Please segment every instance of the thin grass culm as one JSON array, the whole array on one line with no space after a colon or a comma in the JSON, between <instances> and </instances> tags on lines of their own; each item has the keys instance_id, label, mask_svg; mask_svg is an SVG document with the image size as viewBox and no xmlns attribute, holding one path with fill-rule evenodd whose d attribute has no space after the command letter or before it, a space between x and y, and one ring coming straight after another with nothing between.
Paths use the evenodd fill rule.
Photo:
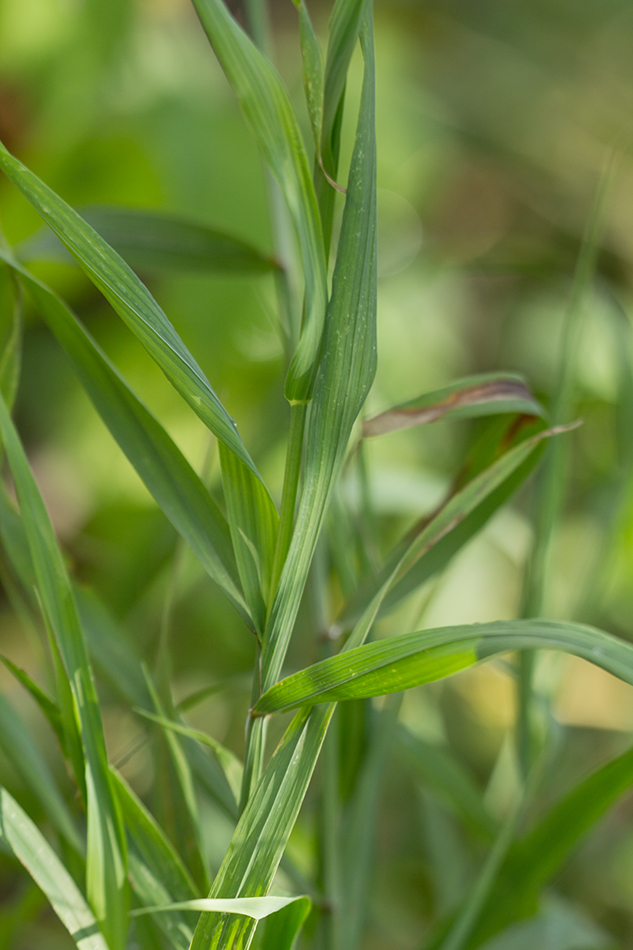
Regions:
<instances>
[{"instance_id":1,"label":"thin grass culm","mask_svg":"<svg viewBox=\"0 0 633 950\"><path fill-rule=\"evenodd\" d=\"M633 897L628 879L633 837L618 803L633 786L633 753L623 738L633 722L630 563L632 362L627 259L614 197L628 173L626 154L598 180L597 197L583 219L549 210L525 181L539 172L459 108L457 92L445 110L408 77L415 110L401 91L392 37L408 63L405 20L419 27L417 11L374 10L372 0L274 4L249 0L237 9L220 0L157 4L90 0L67 36L66 67L41 95L49 110L50 163L20 135L0 78L0 207L4 228L0 245L0 580L3 592L0 635L0 891L0 947L96 950L571 950L610 950L633 939ZM481 47L511 75L512 43L439 14L431 3L428 24L479 62ZM481 153L462 169L466 198L454 182L463 236L450 242L455 213L441 195L441 181L472 147ZM589 886L593 861L610 868L614 894ZM407 185L421 170L437 187L435 205ZM99 103L116 131L98 133L91 110ZM492 172L505 161L514 175L502 185ZM86 203L82 188L94 171L99 185ZM598 821L609 811L615 831L603 834ZM415 114L424 136L406 135Z\"/></svg>"}]
</instances>

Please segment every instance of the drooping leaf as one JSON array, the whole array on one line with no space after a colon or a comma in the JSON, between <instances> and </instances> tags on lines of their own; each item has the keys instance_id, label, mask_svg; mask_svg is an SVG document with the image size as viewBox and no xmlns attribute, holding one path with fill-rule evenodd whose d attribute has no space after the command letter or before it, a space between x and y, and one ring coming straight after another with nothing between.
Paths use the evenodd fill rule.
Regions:
<instances>
[{"instance_id":1,"label":"drooping leaf","mask_svg":"<svg viewBox=\"0 0 633 950\"><path fill-rule=\"evenodd\" d=\"M592 662L633 686L633 646L593 627L561 621L531 620L527 621L505 621L440 628L396 636L366 644L320 662L281 681L267 691L258 701L252 711L255 716L279 712L308 704L372 697L400 691L445 677L499 653L523 649L539 648L565 651Z\"/></svg>"},{"instance_id":2,"label":"drooping leaf","mask_svg":"<svg viewBox=\"0 0 633 950\"><path fill-rule=\"evenodd\" d=\"M262 950L292 950L303 925L311 909L311 900L307 897L299 897L275 913L267 917L263 929L260 945Z\"/></svg>"},{"instance_id":3,"label":"drooping leaf","mask_svg":"<svg viewBox=\"0 0 633 950\"><path fill-rule=\"evenodd\" d=\"M77 261L87 275L138 338L179 393L214 434L230 448L257 475L255 467L238 433L234 422L224 408L201 369L152 295L118 254L67 204L0 144L0 167L31 203Z\"/></svg>"},{"instance_id":4,"label":"drooping leaf","mask_svg":"<svg viewBox=\"0 0 633 950\"><path fill-rule=\"evenodd\" d=\"M97 206L77 209L80 215L132 268L140 268L207 273L264 273L277 270L279 266L274 259L267 257L243 241L203 224L175 214L127 207ZM46 261L73 261L72 257L58 238L48 229L42 229L22 243L15 251L21 262Z\"/></svg>"},{"instance_id":5,"label":"drooping leaf","mask_svg":"<svg viewBox=\"0 0 633 950\"><path fill-rule=\"evenodd\" d=\"M303 83L308 112L316 154L320 155L323 109L323 97L324 81L323 64L321 51L307 7L304 0L293 0L299 13L299 34L303 68Z\"/></svg>"},{"instance_id":6,"label":"drooping leaf","mask_svg":"<svg viewBox=\"0 0 633 950\"><path fill-rule=\"evenodd\" d=\"M0 841L17 858L46 896L53 909L70 934L79 950L111 950L105 940L93 913L71 876L36 826L7 791L0 787Z\"/></svg>"},{"instance_id":7,"label":"drooping leaf","mask_svg":"<svg viewBox=\"0 0 633 950\"><path fill-rule=\"evenodd\" d=\"M366 421L363 426L363 433L367 438L445 419L471 418L479 416L511 413L544 417L544 409L531 393L522 377L514 374L492 373L465 378L439 390L428 393L388 410Z\"/></svg>"},{"instance_id":8,"label":"drooping leaf","mask_svg":"<svg viewBox=\"0 0 633 950\"><path fill-rule=\"evenodd\" d=\"M195 911L207 913L216 913L245 916L258 921L278 912L298 900L305 900L305 897L270 897L247 897L228 899L216 898L194 899L162 906L149 907L131 911L131 916L138 916L150 913L154 914L176 910Z\"/></svg>"},{"instance_id":9,"label":"drooping leaf","mask_svg":"<svg viewBox=\"0 0 633 950\"><path fill-rule=\"evenodd\" d=\"M126 849L120 813L110 782L100 713L85 643L69 579L50 521L4 401L0 397L0 436L15 485L43 609L63 662L65 676L72 692L73 709L85 759L86 802L88 823L87 864L87 890L89 900L113 950L123 950L127 928Z\"/></svg>"},{"instance_id":10,"label":"drooping leaf","mask_svg":"<svg viewBox=\"0 0 633 950\"><path fill-rule=\"evenodd\" d=\"M78 376L100 415L167 517L190 546L208 572L249 623L250 615L241 592L227 524L222 514L197 475L162 427L140 401L64 302L47 287L0 249L0 256L12 266L24 281L40 312L55 335L70 357Z\"/></svg>"},{"instance_id":11,"label":"drooping leaf","mask_svg":"<svg viewBox=\"0 0 633 950\"><path fill-rule=\"evenodd\" d=\"M316 362L320 348L327 300L326 266L318 208L305 153L296 119L280 77L268 59L260 51L232 17L222 0L193 0L204 29L240 103L247 122L256 139L271 172L279 184L297 235L301 254L305 284L305 316L299 344L292 359L286 384L286 396L291 401L304 401L310 399Z\"/></svg>"}]
</instances>

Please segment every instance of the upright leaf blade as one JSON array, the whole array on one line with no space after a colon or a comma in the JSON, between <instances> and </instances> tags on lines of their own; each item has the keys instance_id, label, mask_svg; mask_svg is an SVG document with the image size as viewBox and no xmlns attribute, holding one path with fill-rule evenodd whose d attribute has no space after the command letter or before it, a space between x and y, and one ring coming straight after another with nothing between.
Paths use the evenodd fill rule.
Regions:
<instances>
[{"instance_id":1,"label":"upright leaf blade","mask_svg":"<svg viewBox=\"0 0 633 950\"><path fill-rule=\"evenodd\" d=\"M301 805L323 742L332 712L332 706L312 711L301 711L293 719L254 792L247 802L209 896L213 898L255 897L265 895L270 887ZM227 950L238 947L242 950L247 950L255 930L254 922L236 919L226 914L203 914L196 929L190 950Z\"/></svg>"},{"instance_id":2,"label":"upright leaf blade","mask_svg":"<svg viewBox=\"0 0 633 950\"><path fill-rule=\"evenodd\" d=\"M316 543L336 477L340 470L352 428L373 380L376 364L376 163L374 118L375 78L372 28L368 5L364 38L365 72L359 117L325 335L307 438L305 480L294 534L272 607L263 643L262 678L264 690L278 679Z\"/></svg>"},{"instance_id":3,"label":"upright leaf blade","mask_svg":"<svg viewBox=\"0 0 633 950\"><path fill-rule=\"evenodd\" d=\"M72 693L75 715L84 753L88 820L87 887L89 899L112 950L123 950L127 928L126 849L120 813L110 782L101 719L86 648L69 579L50 521L4 401L0 397L0 436L15 484L43 608L59 649Z\"/></svg>"}]
</instances>

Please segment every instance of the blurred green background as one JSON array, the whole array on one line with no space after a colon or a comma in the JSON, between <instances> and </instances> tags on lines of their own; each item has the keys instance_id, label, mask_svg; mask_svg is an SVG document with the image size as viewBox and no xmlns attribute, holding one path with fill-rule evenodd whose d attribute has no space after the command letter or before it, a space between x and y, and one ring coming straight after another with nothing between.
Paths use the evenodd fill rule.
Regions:
<instances>
[{"instance_id":1,"label":"blurred green background","mask_svg":"<svg viewBox=\"0 0 633 950\"><path fill-rule=\"evenodd\" d=\"M584 303L582 342L575 372L576 414L585 424L567 437L572 445L565 516L556 535L546 614L584 620L630 639L633 629L633 449L628 336L621 331L630 304L633 257L633 168L629 148L633 110L633 7L629 0L377 0L379 247L379 368L367 411L374 413L467 374L498 369L521 371L546 405L559 371L560 331L583 231L602 171L614 149L620 154L593 290ZM0 0L0 139L74 207L105 203L180 211L272 251L265 176L236 104L187 0ZM173 575L175 536L82 393L62 352L29 310L17 418L33 467L76 577L98 590L151 666L155 661L166 587L176 579L171 630L175 698L216 683L226 684L190 714L190 721L241 753L255 644L241 621L187 556ZM211 380L274 492L280 493L288 409L283 397L283 360L271 277L142 274ZM384 783L367 950L420 948L432 916L456 899L486 850L394 760ZM516 784L509 741L514 717L514 685L503 662L484 666L406 695L400 716L413 731L453 747L477 780L493 813L504 815ZM516 617L532 534L532 482L448 568L383 624L383 631ZM536 689L550 700L561 749L539 804L542 808L595 767L626 747L633 722L633 692L582 661L550 655L539 660ZM386 544L436 505L478 432L470 421L387 435L368 444L371 496ZM62 292L199 470L206 464L215 484L218 465L207 433L77 268L43 264L37 271ZM633 946L633 801L624 799L584 842L556 879L557 890L615 936L618 946ZM22 923L41 899L7 859L0 857L0 948L71 946L45 909L34 923ZM137 743L145 728L104 689L104 713L111 757L144 796L159 781L150 747ZM275 0L271 9L277 62L304 122L295 10L290 0ZM0 604L0 650L38 677L40 649L3 600ZM19 243L39 228L38 217L5 179L0 182L0 218L10 242ZM310 868L315 823L309 805L291 844L298 863ZM214 813L208 821L208 857L218 866L231 829ZM45 733L36 711L8 674L0 670L0 685L25 716ZM24 800L18 779L0 758L0 780ZM325 34L329 4L309 4L318 32ZM350 475L343 492L353 511L360 489ZM358 98L359 70L350 81L350 103ZM587 947L612 946L596 937Z\"/></svg>"}]
</instances>

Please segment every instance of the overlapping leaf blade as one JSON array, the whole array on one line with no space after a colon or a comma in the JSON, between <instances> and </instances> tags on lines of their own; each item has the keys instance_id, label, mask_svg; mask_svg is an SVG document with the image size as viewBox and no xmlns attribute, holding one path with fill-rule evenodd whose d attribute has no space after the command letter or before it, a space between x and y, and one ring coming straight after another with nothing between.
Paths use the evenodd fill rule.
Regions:
<instances>
[{"instance_id":1,"label":"overlapping leaf blade","mask_svg":"<svg viewBox=\"0 0 633 950\"><path fill-rule=\"evenodd\" d=\"M80 215L131 267L178 271L236 273L264 273L278 270L278 263L243 241L203 224L175 214L134 208L107 206L96 206L77 209ZM36 233L15 249L21 262L73 260L61 242L48 228Z\"/></svg>"},{"instance_id":2,"label":"overlapping leaf blade","mask_svg":"<svg viewBox=\"0 0 633 950\"><path fill-rule=\"evenodd\" d=\"M85 643L69 579L50 521L4 401L0 397L0 436L15 484L43 609L61 656L72 697L75 717L83 748L88 821L87 880L88 897L112 950L122 950L127 929L126 849L120 813L110 782L100 713Z\"/></svg>"},{"instance_id":3,"label":"overlapping leaf blade","mask_svg":"<svg viewBox=\"0 0 633 950\"><path fill-rule=\"evenodd\" d=\"M103 420L165 514L189 545L208 572L248 622L250 614L241 591L227 523L219 509L197 475L162 427L140 401L64 302L45 285L0 249L0 256L11 265L24 281L42 315L69 356L83 385Z\"/></svg>"},{"instance_id":4,"label":"overlapping leaf blade","mask_svg":"<svg viewBox=\"0 0 633 950\"><path fill-rule=\"evenodd\" d=\"M565 651L592 662L633 686L633 646L593 627L561 621L525 620L447 627L411 633L369 643L320 662L283 680L268 690L258 701L253 710L254 715L264 715L310 704L371 697L396 692L439 679L500 653L522 649L539 648Z\"/></svg>"},{"instance_id":5,"label":"overlapping leaf blade","mask_svg":"<svg viewBox=\"0 0 633 950\"><path fill-rule=\"evenodd\" d=\"M33 205L123 320L139 339L173 385L212 432L234 452L257 475L255 467L238 433L234 422L225 410L204 374L164 313L145 286L117 253L71 208L0 144L0 167Z\"/></svg>"},{"instance_id":6,"label":"overlapping leaf blade","mask_svg":"<svg viewBox=\"0 0 633 950\"><path fill-rule=\"evenodd\" d=\"M222 0L192 0L216 54L237 96L248 124L256 139L271 172L281 187L299 241L305 284L305 318L299 344L291 363L286 385L286 395L290 401L304 401L310 398L316 362L320 348L327 300L326 267L318 208L305 153L296 119L281 80L275 69L231 16Z\"/></svg>"},{"instance_id":7,"label":"overlapping leaf blade","mask_svg":"<svg viewBox=\"0 0 633 950\"><path fill-rule=\"evenodd\" d=\"M316 543L335 480L340 470L353 426L373 380L376 364L376 166L374 115L374 55L370 16L367 16L364 40L365 72L359 117L325 335L307 438L305 477L294 534L272 607L264 639L262 675L264 689L278 679Z\"/></svg>"},{"instance_id":8,"label":"overlapping leaf blade","mask_svg":"<svg viewBox=\"0 0 633 950\"><path fill-rule=\"evenodd\" d=\"M71 876L36 826L7 791L0 787L0 841L21 863L44 893L56 913L69 932L79 950L111 950L100 931L96 918Z\"/></svg>"},{"instance_id":9,"label":"overlapping leaf blade","mask_svg":"<svg viewBox=\"0 0 633 950\"><path fill-rule=\"evenodd\" d=\"M318 757L332 712L332 706L316 710L299 712L291 723L243 812L209 896L215 898L255 897L265 895L270 887L298 813ZM190 950L227 950L237 948L244 950L250 945L255 929L254 922L237 919L225 914L202 914Z\"/></svg>"}]
</instances>

